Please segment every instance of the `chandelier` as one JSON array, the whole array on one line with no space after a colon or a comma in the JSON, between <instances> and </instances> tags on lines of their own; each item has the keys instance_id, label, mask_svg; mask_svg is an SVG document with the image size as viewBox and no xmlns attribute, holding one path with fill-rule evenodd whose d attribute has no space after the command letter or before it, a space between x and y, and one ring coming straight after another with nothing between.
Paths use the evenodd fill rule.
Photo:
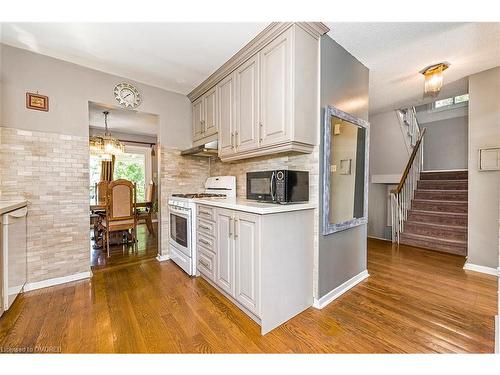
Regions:
<instances>
[{"instance_id":1,"label":"chandelier","mask_svg":"<svg viewBox=\"0 0 500 375\"><path fill-rule=\"evenodd\" d=\"M116 139L112 137L107 124L107 117L110 111L104 111L105 132L102 134L90 137L89 142L90 153L99 157L104 160L111 160L113 155L121 154L125 152L125 147L123 143Z\"/></svg>"},{"instance_id":2,"label":"chandelier","mask_svg":"<svg viewBox=\"0 0 500 375\"><path fill-rule=\"evenodd\" d=\"M443 85L443 71L449 67L449 63L444 62L426 67L420 73L424 75L425 79L424 84L424 96L437 96L441 89Z\"/></svg>"}]
</instances>

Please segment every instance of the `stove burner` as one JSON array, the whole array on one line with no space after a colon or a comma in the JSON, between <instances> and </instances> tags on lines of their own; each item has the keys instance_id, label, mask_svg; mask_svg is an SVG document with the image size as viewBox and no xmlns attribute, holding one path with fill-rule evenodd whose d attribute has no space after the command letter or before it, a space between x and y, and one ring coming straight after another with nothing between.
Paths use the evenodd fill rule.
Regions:
<instances>
[{"instance_id":1,"label":"stove burner","mask_svg":"<svg viewBox=\"0 0 500 375\"><path fill-rule=\"evenodd\" d=\"M226 196L225 194L205 193L192 193L190 194L172 194L172 197L177 197L188 198L192 199L193 198L209 198L214 197L225 198Z\"/></svg>"}]
</instances>

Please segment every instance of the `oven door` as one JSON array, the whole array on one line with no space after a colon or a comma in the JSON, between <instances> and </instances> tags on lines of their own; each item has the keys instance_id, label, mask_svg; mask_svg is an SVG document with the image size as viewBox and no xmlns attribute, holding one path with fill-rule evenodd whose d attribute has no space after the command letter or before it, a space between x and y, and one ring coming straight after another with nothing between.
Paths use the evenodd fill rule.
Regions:
<instances>
[{"instance_id":1,"label":"oven door","mask_svg":"<svg viewBox=\"0 0 500 375\"><path fill-rule=\"evenodd\" d=\"M192 253L191 234L191 210L187 208L177 207L173 206L169 206L170 216L170 242L172 246L179 250L187 256L191 257Z\"/></svg>"},{"instance_id":2,"label":"oven door","mask_svg":"<svg viewBox=\"0 0 500 375\"><path fill-rule=\"evenodd\" d=\"M247 182L246 187L247 195L247 199L253 200L274 202L276 199L276 171L266 171L262 172L247 172Z\"/></svg>"}]
</instances>

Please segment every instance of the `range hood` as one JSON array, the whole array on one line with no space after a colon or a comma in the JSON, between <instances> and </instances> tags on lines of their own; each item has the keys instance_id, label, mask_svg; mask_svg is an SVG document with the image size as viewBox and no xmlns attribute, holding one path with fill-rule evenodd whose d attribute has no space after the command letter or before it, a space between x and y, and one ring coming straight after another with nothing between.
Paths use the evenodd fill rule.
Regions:
<instances>
[{"instance_id":1,"label":"range hood","mask_svg":"<svg viewBox=\"0 0 500 375\"><path fill-rule=\"evenodd\" d=\"M216 140L182 151L181 154L183 156L196 156L207 157L218 156L218 141Z\"/></svg>"}]
</instances>

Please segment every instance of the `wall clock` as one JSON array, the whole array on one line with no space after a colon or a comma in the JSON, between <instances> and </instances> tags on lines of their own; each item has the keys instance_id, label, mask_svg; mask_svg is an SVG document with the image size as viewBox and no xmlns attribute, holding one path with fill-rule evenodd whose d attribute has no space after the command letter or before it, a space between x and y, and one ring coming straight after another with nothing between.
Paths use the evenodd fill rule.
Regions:
<instances>
[{"instance_id":1,"label":"wall clock","mask_svg":"<svg viewBox=\"0 0 500 375\"><path fill-rule=\"evenodd\" d=\"M127 108L135 108L139 106L142 102L142 98L140 93L136 87L130 84L126 83L121 83L115 86L114 92L115 98L120 105Z\"/></svg>"}]
</instances>

